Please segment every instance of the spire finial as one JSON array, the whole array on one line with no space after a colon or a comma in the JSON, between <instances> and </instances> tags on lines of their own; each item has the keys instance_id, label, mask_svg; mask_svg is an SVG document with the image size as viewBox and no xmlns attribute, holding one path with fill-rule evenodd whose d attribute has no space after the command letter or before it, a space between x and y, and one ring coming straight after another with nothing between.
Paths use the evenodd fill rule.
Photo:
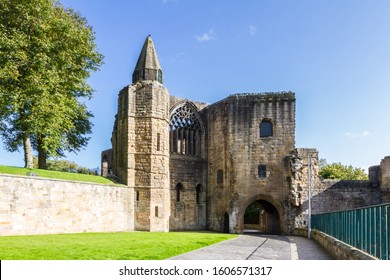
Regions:
<instances>
[{"instance_id":1,"label":"spire finial","mask_svg":"<svg viewBox=\"0 0 390 280\"><path fill-rule=\"evenodd\" d=\"M161 83L163 82L163 75L162 71L154 45L150 35L148 35L145 41L143 46L135 68L133 74L133 83L143 80L153 80L157 81Z\"/></svg>"}]
</instances>

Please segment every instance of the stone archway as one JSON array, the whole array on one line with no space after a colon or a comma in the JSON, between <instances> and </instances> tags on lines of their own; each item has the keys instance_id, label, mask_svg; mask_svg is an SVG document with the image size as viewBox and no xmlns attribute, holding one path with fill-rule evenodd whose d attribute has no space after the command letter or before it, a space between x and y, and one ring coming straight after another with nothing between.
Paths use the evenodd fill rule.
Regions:
<instances>
[{"instance_id":1,"label":"stone archway","mask_svg":"<svg viewBox=\"0 0 390 280\"><path fill-rule=\"evenodd\" d=\"M254 231L264 233L276 234L280 234L281 230L281 225L280 214L276 206L270 202L266 200L262 199L257 199L248 205L245 210L243 219L244 227L244 231Z\"/></svg>"}]
</instances>

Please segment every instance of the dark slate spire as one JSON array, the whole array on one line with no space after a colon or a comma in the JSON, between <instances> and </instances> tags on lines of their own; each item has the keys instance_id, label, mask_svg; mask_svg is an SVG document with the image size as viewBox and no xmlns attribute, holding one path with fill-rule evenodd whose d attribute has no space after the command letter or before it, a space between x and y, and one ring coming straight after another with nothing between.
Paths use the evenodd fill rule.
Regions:
<instances>
[{"instance_id":1,"label":"dark slate spire","mask_svg":"<svg viewBox=\"0 0 390 280\"><path fill-rule=\"evenodd\" d=\"M153 42L150 35L146 39L137 62L136 66L134 70L132 79L134 83L144 80L153 80L157 81L161 83L163 82L163 74Z\"/></svg>"}]
</instances>

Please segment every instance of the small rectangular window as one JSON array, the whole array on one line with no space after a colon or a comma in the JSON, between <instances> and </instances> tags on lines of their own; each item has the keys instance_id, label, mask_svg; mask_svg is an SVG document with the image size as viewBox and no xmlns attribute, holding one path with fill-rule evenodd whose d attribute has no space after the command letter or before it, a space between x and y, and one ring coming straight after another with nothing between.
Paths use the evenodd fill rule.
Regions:
<instances>
[{"instance_id":1,"label":"small rectangular window","mask_svg":"<svg viewBox=\"0 0 390 280\"><path fill-rule=\"evenodd\" d=\"M155 217L158 217L158 206L155 206Z\"/></svg>"},{"instance_id":2,"label":"small rectangular window","mask_svg":"<svg viewBox=\"0 0 390 280\"><path fill-rule=\"evenodd\" d=\"M218 170L217 173L217 183L223 183L223 171L222 170Z\"/></svg>"},{"instance_id":3,"label":"small rectangular window","mask_svg":"<svg viewBox=\"0 0 390 280\"><path fill-rule=\"evenodd\" d=\"M136 191L136 201L139 201L140 199L140 192L138 191Z\"/></svg>"},{"instance_id":4,"label":"small rectangular window","mask_svg":"<svg viewBox=\"0 0 390 280\"><path fill-rule=\"evenodd\" d=\"M259 165L258 168L258 177L261 178L266 178L266 165Z\"/></svg>"},{"instance_id":5,"label":"small rectangular window","mask_svg":"<svg viewBox=\"0 0 390 280\"><path fill-rule=\"evenodd\" d=\"M159 133L157 133L157 151L161 151L161 134Z\"/></svg>"}]
</instances>

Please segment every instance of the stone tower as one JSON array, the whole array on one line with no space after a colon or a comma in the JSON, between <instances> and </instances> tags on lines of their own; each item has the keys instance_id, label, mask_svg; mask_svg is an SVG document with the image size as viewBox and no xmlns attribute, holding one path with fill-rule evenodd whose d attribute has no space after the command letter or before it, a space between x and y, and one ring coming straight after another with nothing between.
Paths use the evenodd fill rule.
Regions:
<instances>
[{"instance_id":1,"label":"stone tower","mask_svg":"<svg viewBox=\"0 0 390 280\"><path fill-rule=\"evenodd\" d=\"M134 190L131 202L134 206L134 230L155 231L169 231L170 201L169 178L169 102L170 96L168 91L163 84L163 74L152 39L149 35L145 41L132 76L132 84L119 91L118 108L112 137L113 155L113 173L117 175L119 180Z\"/></svg>"}]
</instances>

